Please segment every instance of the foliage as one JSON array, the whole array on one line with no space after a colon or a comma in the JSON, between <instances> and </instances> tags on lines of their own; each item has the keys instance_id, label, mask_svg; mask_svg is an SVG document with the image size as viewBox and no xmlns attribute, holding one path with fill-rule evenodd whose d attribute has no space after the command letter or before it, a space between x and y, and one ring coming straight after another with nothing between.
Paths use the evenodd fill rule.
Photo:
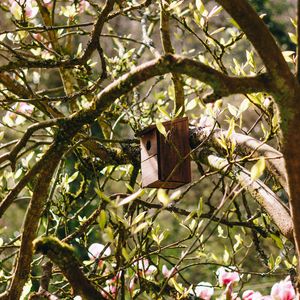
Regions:
<instances>
[{"instance_id":1,"label":"foliage","mask_svg":"<svg viewBox=\"0 0 300 300\"><path fill-rule=\"evenodd\" d=\"M293 178L288 177L285 167L287 136L297 115L292 108L296 87L290 70L296 67L295 51L281 51L262 26L263 22L245 1L240 1L240 10L248 10L250 17L239 18L239 10L230 9L232 1L107 1L73 0L67 1L31 0L3 0L0 4L3 28L0 34L0 118L0 196L1 235L0 242L0 299L211 299L294 299L298 254L295 248L295 216L291 214L287 204L293 193ZM162 122L184 116L189 116L193 182L175 190L142 188L138 133L152 123L166 138L168 133ZM295 44L297 38L294 32L289 32L290 42ZM252 34L251 27L263 30ZM270 52L266 53L264 42L269 46Z\"/></svg>"}]
</instances>

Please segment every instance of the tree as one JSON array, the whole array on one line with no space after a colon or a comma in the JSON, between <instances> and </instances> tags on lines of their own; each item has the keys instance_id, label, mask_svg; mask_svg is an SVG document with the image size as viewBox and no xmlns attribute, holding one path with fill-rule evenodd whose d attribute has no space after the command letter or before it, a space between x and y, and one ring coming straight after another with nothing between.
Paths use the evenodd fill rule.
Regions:
<instances>
[{"instance_id":1,"label":"tree","mask_svg":"<svg viewBox=\"0 0 300 300\"><path fill-rule=\"evenodd\" d=\"M0 211L2 222L11 226L3 229L2 252L1 299L18 299L30 293L29 299L65 299L79 295L84 299L125 299L142 297L190 299L203 296L200 288L212 280L212 266L227 266L219 272L219 294L231 299L235 281L241 278L244 285L250 279L249 274L274 274L280 269L286 276L288 267L299 300L300 290L299 265L296 261L300 254L300 202L300 157L298 147L300 143L299 58L292 52L282 52L263 20L246 0L186 1L107 1L99 4L93 1L6 0L1 2L3 30L0 35L1 64L0 69L2 120L1 135L2 141L0 161L2 181ZM191 155L195 167L194 182L174 192L140 188L140 161L138 141L133 135L154 121L179 117L185 114L190 117L190 133ZM9 217L15 211L24 219L18 233ZM254 273L250 260L261 258L262 264ZM265 239L271 238L275 244L267 254ZM220 279L230 268L232 276L229 283ZM211 238L222 241L224 248L210 245ZM274 287L274 291L290 285L289 280ZM167 234L166 223L179 235ZM291 41L297 45L298 37L290 32ZM197 201L188 204L186 200L196 197ZM201 266L203 273L195 270L193 266ZM246 292L242 285L236 292ZM103 248L97 241L106 242Z\"/></svg>"}]
</instances>

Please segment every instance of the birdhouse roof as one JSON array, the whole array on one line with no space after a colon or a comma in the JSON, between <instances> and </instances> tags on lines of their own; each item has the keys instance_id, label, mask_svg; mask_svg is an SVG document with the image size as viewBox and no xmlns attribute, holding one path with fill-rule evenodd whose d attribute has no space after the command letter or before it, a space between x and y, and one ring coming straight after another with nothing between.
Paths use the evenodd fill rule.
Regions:
<instances>
[{"instance_id":1,"label":"birdhouse roof","mask_svg":"<svg viewBox=\"0 0 300 300\"><path fill-rule=\"evenodd\" d=\"M141 137L153 130L155 130L157 129L156 124L153 124L145 128L140 131L136 132L135 136L140 137ZM183 117L183 118L176 119L168 121L163 122L162 124L166 127L168 127L168 125L175 124L180 122L184 122L188 119L187 117Z\"/></svg>"}]
</instances>

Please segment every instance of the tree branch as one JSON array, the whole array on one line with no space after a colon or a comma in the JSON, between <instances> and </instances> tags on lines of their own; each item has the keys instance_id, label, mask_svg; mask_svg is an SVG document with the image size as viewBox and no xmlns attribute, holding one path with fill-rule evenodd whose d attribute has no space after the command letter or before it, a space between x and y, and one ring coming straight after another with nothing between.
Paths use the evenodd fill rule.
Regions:
<instances>
[{"instance_id":1,"label":"tree branch","mask_svg":"<svg viewBox=\"0 0 300 300\"><path fill-rule=\"evenodd\" d=\"M293 223L288 208L283 204L281 199L268 187L264 183L259 180L252 180L249 172L244 168L236 164L232 165L224 158L219 157L214 155L208 155L207 157L199 156L201 161L226 174L232 179L240 183L250 194L254 199L268 214L284 236L288 238L291 241L293 241ZM232 168L229 170L230 166Z\"/></svg>"},{"instance_id":2,"label":"tree branch","mask_svg":"<svg viewBox=\"0 0 300 300\"><path fill-rule=\"evenodd\" d=\"M298 82L299 84L300 82L300 1L298 0L297 3L297 27L296 31L297 39L297 50L296 55L297 59L296 66L296 74Z\"/></svg>"},{"instance_id":3,"label":"tree branch","mask_svg":"<svg viewBox=\"0 0 300 300\"><path fill-rule=\"evenodd\" d=\"M132 90L135 87L153 77L171 72L187 75L210 85L219 96L219 97L242 93L251 93L264 91L267 92L272 92L270 78L266 73L251 77L231 77L220 72L200 62L187 58L169 54L157 59L152 60L137 67L130 72L122 76L102 90L97 96L94 104L88 109L79 111L69 117L58 120L62 129L61 133L63 139L67 139L80 129L83 125L91 122L97 117L118 98Z\"/></svg>"},{"instance_id":4,"label":"tree branch","mask_svg":"<svg viewBox=\"0 0 300 300\"><path fill-rule=\"evenodd\" d=\"M50 120L34 124L28 127L25 133L22 137L16 144L11 151L0 156L0 164L6 160L10 160L12 170L15 171L15 169L16 159L19 153L25 146L30 138L34 132L40 129L43 129L57 124L57 120L55 119L51 119L53 120Z\"/></svg>"},{"instance_id":5,"label":"tree branch","mask_svg":"<svg viewBox=\"0 0 300 300\"><path fill-rule=\"evenodd\" d=\"M0 71L0 83L1 83L12 93L22 98L28 99L32 99L34 96L29 90L17 81L12 78L7 73L3 72ZM31 103L44 113L49 116L52 117L61 117L64 115L63 114L59 112L56 108L47 103L33 100Z\"/></svg>"},{"instance_id":6,"label":"tree branch","mask_svg":"<svg viewBox=\"0 0 300 300\"><path fill-rule=\"evenodd\" d=\"M60 241L56 238L52 237L44 237L37 239L34 243L34 247L35 251L43 254L50 258L61 270L70 283L73 289L75 295L80 295L83 299L90 300L101 299L105 299L102 295L86 276L84 274L81 270L79 263L76 258L74 254L74 250L67 244Z\"/></svg>"},{"instance_id":7,"label":"tree branch","mask_svg":"<svg viewBox=\"0 0 300 300\"><path fill-rule=\"evenodd\" d=\"M64 151L64 147L61 145L53 145L44 156L44 164L39 172L31 200L26 213L22 229L21 244L15 266L13 277L8 290L0 296L0 300L12 300L19 299L23 289L23 287L27 280L30 272L33 253L32 243L36 235L40 218L44 208L45 202L48 196L48 189L54 172L59 162Z\"/></svg>"},{"instance_id":8,"label":"tree branch","mask_svg":"<svg viewBox=\"0 0 300 300\"><path fill-rule=\"evenodd\" d=\"M166 10L167 6L163 4L163 1L161 1L160 6L160 25L161 39L164 52L164 54L174 54L175 52L173 47L172 44L170 36L170 27L169 23L170 15L168 11ZM174 87L175 92L174 111L174 115L180 108L181 110L180 115L183 116L184 112L184 92L182 76L180 74L172 73L172 79ZM166 2L169 4L170 0Z\"/></svg>"},{"instance_id":9,"label":"tree branch","mask_svg":"<svg viewBox=\"0 0 300 300\"><path fill-rule=\"evenodd\" d=\"M262 156L266 158L266 166L268 170L278 181L287 193L289 193L288 185L287 180L287 176L283 154L267 144L257 140L252 137L237 133L232 133L229 139L236 143L236 152L242 156L258 157ZM218 142L217 139L222 136L226 136L227 132L220 129L213 129L210 127L206 128L197 128L192 131L191 142L194 148L195 147L202 142L201 141L205 140L205 147L211 146L218 150L221 154L224 150Z\"/></svg>"},{"instance_id":10,"label":"tree branch","mask_svg":"<svg viewBox=\"0 0 300 300\"><path fill-rule=\"evenodd\" d=\"M81 64L86 62L90 57L94 51L98 48L99 44L99 40L101 32L109 14L113 9L114 3L115 5L115 0L107 0L105 3L104 7L99 16L94 26L94 28L92 32L90 41L89 41L86 49L82 57L79 59Z\"/></svg>"}]
</instances>

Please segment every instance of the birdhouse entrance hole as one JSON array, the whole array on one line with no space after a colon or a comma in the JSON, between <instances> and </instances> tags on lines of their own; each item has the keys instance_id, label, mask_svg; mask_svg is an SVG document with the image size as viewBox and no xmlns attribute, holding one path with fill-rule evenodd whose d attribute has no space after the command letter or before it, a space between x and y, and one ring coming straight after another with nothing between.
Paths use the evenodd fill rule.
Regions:
<instances>
[{"instance_id":1,"label":"birdhouse entrance hole","mask_svg":"<svg viewBox=\"0 0 300 300\"><path fill-rule=\"evenodd\" d=\"M151 149L151 142L149 139L146 143L146 150L150 151L149 150Z\"/></svg>"}]
</instances>

